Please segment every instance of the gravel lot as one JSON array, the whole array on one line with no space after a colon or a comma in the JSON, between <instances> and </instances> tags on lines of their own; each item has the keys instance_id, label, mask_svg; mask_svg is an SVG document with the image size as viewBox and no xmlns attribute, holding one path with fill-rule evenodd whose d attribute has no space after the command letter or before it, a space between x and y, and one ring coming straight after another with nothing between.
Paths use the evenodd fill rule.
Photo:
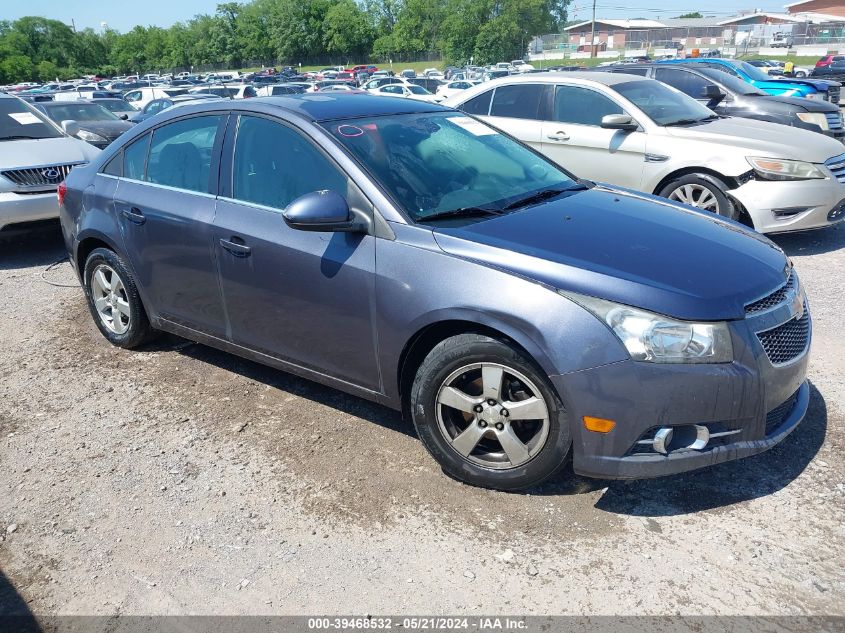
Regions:
<instances>
[{"instance_id":1,"label":"gravel lot","mask_svg":"<svg viewBox=\"0 0 845 633\"><path fill-rule=\"evenodd\" d=\"M629 483L563 477L526 496L473 489L446 478L395 412L181 339L166 337L138 353L112 348L95 329L79 289L48 286L41 273L64 254L57 230L0 242L0 612L26 607L40 614L288 614L333 613L618 614L845 614L845 387L844 303L845 287L845 225L827 231L776 238L794 259L809 295L815 322L810 415L782 445L763 455L683 476ZM52 282L73 284L75 279L66 263L43 275Z\"/></svg>"}]
</instances>

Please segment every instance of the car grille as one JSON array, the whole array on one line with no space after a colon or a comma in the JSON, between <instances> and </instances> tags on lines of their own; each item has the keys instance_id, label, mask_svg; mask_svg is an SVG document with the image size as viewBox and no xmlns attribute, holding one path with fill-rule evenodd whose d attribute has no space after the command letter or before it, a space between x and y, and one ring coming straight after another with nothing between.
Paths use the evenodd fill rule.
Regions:
<instances>
[{"instance_id":1,"label":"car grille","mask_svg":"<svg viewBox=\"0 0 845 633\"><path fill-rule=\"evenodd\" d=\"M800 356L807 349L810 333L810 317L808 307L805 301L803 314L777 327L767 331L756 333L770 361L774 365L784 364Z\"/></svg>"},{"instance_id":2,"label":"car grille","mask_svg":"<svg viewBox=\"0 0 845 633\"><path fill-rule=\"evenodd\" d=\"M787 294L797 286L797 276L794 271L790 271L789 276L784 285L765 297L745 306L745 311L747 315L753 314L765 311L776 306L781 303L786 299Z\"/></svg>"},{"instance_id":3,"label":"car grille","mask_svg":"<svg viewBox=\"0 0 845 633\"><path fill-rule=\"evenodd\" d=\"M845 184L845 155L840 155L827 160L825 164L839 182Z\"/></svg>"},{"instance_id":4,"label":"car grille","mask_svg":"<svg viewBox=\"0 0 845 633\"><path fill-rule=\"evenodd\" d=\"M40 189L45 190L55 189L59 183L65 179L73 167L80 163L74 164L50 165L47 166L1 171L0 174L7 178L19 187L26 189Z\"/></svg>"},{"instance_id":5,"label":"car grille","mask_svg":"<svg viewBox=\"0 0 845 633\"><path fill-rule=\"evenodd\" d=\"M797 391L784 402L769 412L766 417L765 431L765 435L769 436L775 432L791 414L795 406L798 396L798 391Z\"/></svg>"},{"instance_id":6,"label":"car grille","mask_svg":"<svg viewBox=\"0 0 845 633\"><path fill-rule=\"evenodd\" d=\"M825 115L827 120L829 129L832 130L840 130L843 128L843 124L842 115L838 112L829 112Z\"/></svg>"}]
</instances>

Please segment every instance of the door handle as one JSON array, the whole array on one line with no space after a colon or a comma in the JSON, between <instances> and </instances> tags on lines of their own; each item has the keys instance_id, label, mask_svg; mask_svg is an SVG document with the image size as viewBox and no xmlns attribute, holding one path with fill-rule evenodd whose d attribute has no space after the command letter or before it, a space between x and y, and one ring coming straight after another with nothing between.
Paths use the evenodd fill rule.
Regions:
<instances>
[{"instance_id":1,"label":"door handle","mask_svg":"<svg viewBox=\"0 0 845 633\"><path fill-rule=\"evenodd\" d=\"M559 131L552 134L547 134L547 139L557 141L566 141L570 140L570 136L563 131Z\"/></svg>"},{"instance_id":2,"label":"door handle","mask_svg":"<svg viewBox=\"0 0 845 633\"><path fill-rule=\"evenodd\" d=\"M129 209L124 209L121 214L128 220L133 223L141 225L147 220L138 207L132 207Z\"/></svg>"},{"instance_id":3,"label":"door handle","mask_svg":"<svg viewBox=\"0 0 845 633\"><path fill-rule=\"evenodd\" d=\"M237 257L248 257L251 253L251 247L244 245L242 238L232 237L231 240L221 239L219 241L221 246L232 254Z\"/></svg>"}]
</instances>

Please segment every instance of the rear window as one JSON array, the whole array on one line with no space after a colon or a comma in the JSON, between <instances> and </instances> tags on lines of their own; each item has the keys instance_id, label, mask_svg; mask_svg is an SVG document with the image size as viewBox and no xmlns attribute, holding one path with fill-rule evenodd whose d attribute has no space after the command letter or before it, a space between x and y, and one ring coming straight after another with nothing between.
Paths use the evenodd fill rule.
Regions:
<instances>
[{"instance_id":1,"label":"rear window","mask_svg":"<svg viewBox=\"0 0 845 633\"><path fill-rule=\"evenodd\" d=\"M489 90L469 100L459 107L460 110L470 114L486 116L489 112L493 90Z\"/></svg>"}]
</instances>

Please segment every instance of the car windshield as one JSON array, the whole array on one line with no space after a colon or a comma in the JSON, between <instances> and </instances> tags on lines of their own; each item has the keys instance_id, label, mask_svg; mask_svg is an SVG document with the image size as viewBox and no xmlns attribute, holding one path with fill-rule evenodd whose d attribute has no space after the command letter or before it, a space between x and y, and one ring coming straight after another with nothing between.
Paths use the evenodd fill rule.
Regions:
<instances>
[{"instance_id":1,"label":"car windshield","mask_svg":"<svg viewBox=\"0 0 845 633\"><path fill-rule=\"evenodd\" d=\"M61 137L62 133L44 119L40 112L36 112L21 101L13 98L0 98L0 141L22 139L40 139Z\"/></svg>"},{"instance_id":2,"label":"car windshield","mask_svg":"<svg viewBox=\"0 0 845 633\"><path fill-rule=\"evenodd\" d=\"M496 215L518 199L548 190L564 190L580 186L565 171L484 123L456 112L394 115L373 118L327 122L322 124L363 166L388 192L413 220L418 222L447 212L480 211Z\"/></svg>"},{"instance_id":3,"label":"car windshield","mask_svg":"<svg viewBox=\"0 0 845 633\"><path fill-rule=\"evenodd\" d=\"M752 65L747 62L742 61L736 63L739 69L747 75L754 81L769 81L773 79L770 76L759 68Z\"/></svg>"},{"instance_id":4,"label":"car windshield","mask_svg":"<svg viewBox=\"0 0 845 633\"><path fill-rule=\"evenodd\" d=\"M710 119L716 116L713 112L692 98L672 87L653 80L646 80L622 82L609 87L633 103L658 125L665 126L695 123Z\"/></svg>"},{"instance_id":5,"label":"car windshield","mask_svg":"<svg viewBox=\"0 0 845 633\"><path fill-rule=\"evenodd\" d=\"M91 121L120 121L119 117L97 104L61 103L63 104L50 104L44 106L47 113L53 120L59 122L67 120L73 120L82 122Z\"/></svg>"},{"instance_id":6,"label":"car windshield","mask_svg":"<svg viewBox=\"0 0 845 633\"><path fill-rule=\"evenodd\" d=\"M430 95L431 93L423 87L416 85L411 84L407 86L410 92L414 94L421 95Z\"/></svg>"},{"instance_id":7,"label":"car windshield","mask_svg":"<svg viewBox=\"0 0 845 633\"><path fill-rule=\"evenodd\" d=\"M121 113L133 113L138 111L128 103L120 99L107 99L97 104L112 112Z\"/></svg>"},{"instance_id":8,"label":"car windshield","mask_svg":"<svg viewBox=\"0 0 845 633\"><path fill-rule=\"evenodd\" d=\"M767 93L757 88L748 82L716 69L710 68L700 68L699 70L702 74L724 86L732 92L742 95L754 95L767 96Z\"/></svg>"}]
</instances>

